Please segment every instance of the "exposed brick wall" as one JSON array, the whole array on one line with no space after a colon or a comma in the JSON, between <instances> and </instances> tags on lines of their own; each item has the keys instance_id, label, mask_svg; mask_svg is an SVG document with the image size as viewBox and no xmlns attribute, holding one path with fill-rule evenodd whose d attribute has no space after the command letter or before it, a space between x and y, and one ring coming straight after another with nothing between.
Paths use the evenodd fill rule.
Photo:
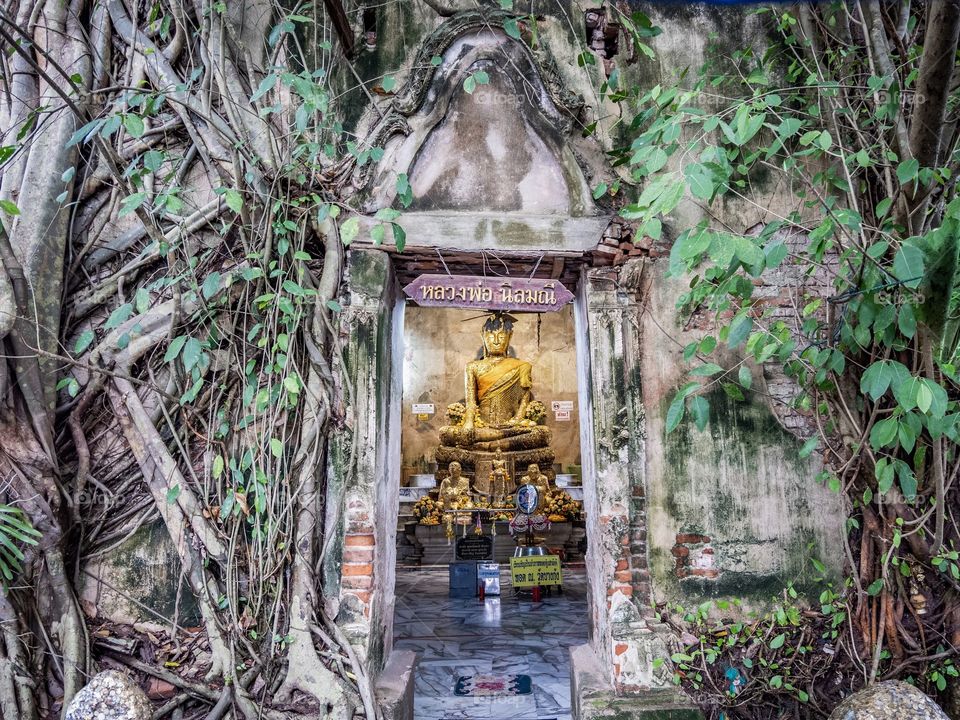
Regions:
<instances>
[{"instance_id":1,"label":"exposed brick wall","mask_svg":"<svg viewBox=\"0 0 960 720\"><path fill-rule=\"evenodd\" d=\"M670 552L675 557L675 566L674 573L679 580L688 577L696 577L710 579L717 579L721 570L714 565L714 549L710 544L711 540L709 536L691 533L679 533L676 537L676 543Z\"/></svg>"},{"instance_id":2,"label":"exposed brick wall","mask_svg":"<svg viewBox=\"0 0 960 720\"><path fill-rule=\"evenodd\" d=\"M375 538L372 526L358 527L353 521L348 519L348 531L344 538L343 564L341 570L341 591L342 599L355 612L361 612L367 620L370 616L370 606L374 581L374 568Z\"/></svg>"},{"instance_id":3,"label":"exposed brick wall","mask_svg":"<svg viewBox=\"0 0 960 720\"><path fill-rule=\"evenodd\" d=\"M650 575L648 566L647 531L647 519L645 489L641 483L637 483L632 488L629 545L629 567L631 574L631 582L637 607L644 616L652 617L654 611L651 604L652 590Z\"/></svg>"}]
</instances>

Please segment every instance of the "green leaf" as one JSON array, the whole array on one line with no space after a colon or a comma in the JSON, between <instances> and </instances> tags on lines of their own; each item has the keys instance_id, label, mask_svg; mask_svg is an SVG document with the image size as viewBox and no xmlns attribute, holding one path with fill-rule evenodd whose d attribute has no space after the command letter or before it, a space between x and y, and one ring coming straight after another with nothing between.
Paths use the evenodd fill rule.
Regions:
<instances>
[{"instance_id":1,"label":"green leaf","mask_svg":"<svg viewBox=\"0 0 960 720\"><path fill-rule=\"evenodd\" d=\"M724 372L724 369L720 366L714 363L706 363L695 368L691 371L691 375L699 377L707 377Z\"/></svg>"},{"instance_id":2,"label":"green leaf","mask_svg":"<svg viewBox=\"0 0 960 720\"><path fill-rule=\"evenodd\" d=\"M692 398L690 404L690 412L696 426L701 431L705 430L709 420L709 402L702 396L699 395Z\"/></svg>"},{"instance_id":3,"label":"green leaf","mask_svg":"<svg viewBox=\"0 0 960 720\"><path fill-rule=\"evenodd\" d=\"M16 204L9 200L3 199L0 202L0 210L1 210L8 215L12 216L16 216L20 215L20 210Z\"/></svg>"},{"instance_id":4,"label":"green leaf","mask_svg":"<svg viewBox=\"0 0 960 720\"><path fill-rule=\"evenodd\" d=\"M598 199L607 193L608 187L607 183L603 182L597 185L593 190L592 195L593 199Z\"/></svg>"},{"instance_id":5,"label":"green leaf","mask_svg":"<svg viewBox=\"0 0 960 720\"><path fill-rule=\"evenodd\" d=\"M390 222L398 218L401 214L398 210L391 208L381 208L375 215L375 219Z\"/></svg>"},{"instance_id":6,"label":"green leaf","mask_svg":"<svg viewBox=\"0 0 960 720\"><path fill-rule=\"evenodd\" d=\"M727 396L738 402L746 400L740 386L731 382L722 383L722 387Z\"/></svg>"},{"instance_id":7,"label":"green leaf","mask_svg":"<svg viewBox=\"0 0 960 720\"><path fill-rule=\"evenodd\" d=\"M84 352L91 344L95 338L95 334L93 330L88 329L81 333L76 342L74 348L74 354L78 355Z\"/></svg>"},{"instance_id":8,"label":"green leaf","mask_svg":"<svg viewBox=\"0 0 960 720\"><path fill-rule=\"evenodd\" d=\"M869 585L866 591L868 595L873 596L878 595L883 588L884 582L882 578L879 578Z\"/></svg>"},{"instance_id":9,"label":"green leaf","mask_svg":"<svg viewBox=\"0 0 960 720\"><path fill-rule=\"evenodd\" d=\"M481 85L489 83L489 76L487 72L483 71L478 71L473 74L476 83Z\"/></svg>"},{"instance_id":10,"label":"green leaf","mask_svg":"<svg viewBox=\"0 0 960 720\"><path fill-rule=\"evenodd\" d=\"M276 83L277 77L276 75L271 73L264 77L259 84L257 89L250 98L250 102L253 103L257 101L273 88Z\"/></svg>"},{"instance_id":11,"label":"green leaf","mask_svg":"<svg viewBox=\"0 0 960 720\"><path fill-rule=\"evenodd\" d=\"M463 84L464 91L471 95L475 91L476 85L476 81L473 75L469 75L471 76L466 77Z\"/></svg>"},{"instance_id":12,"label":"green leaf","mask_svg":"<svg viewBox=\"0 0 960 720\"><path fill-rule=\"evenodd\" d=\"M517 20L514 18L509 18L504 21L503 27L507 35L515 39L519 40L521 36Z\"/></svg>"},{"instance_id":13,"label":"green leaf","mask_svg":"<svg viewBox=\"0 0 960 720\"><path fill-rule=\"evenodd\" d=\"M738 372L738 381L745 389L750 389L752 382L752 375L749 368L746 364L742 364Z\"/></svg>"},{"instance_id":14,"label":"green leaf","mask_svg":"<svg viewBox=\"0 0 960 720\"><path fill-rule=\"evenodd\" d=\"M875 473L878 483L878 492L885 495L892 487L895 476L895 467L885 458L881 458L877 463L875 467Z\"/></svg>"},{"instance_id":15,"label":"green leaf","mask_svg":"<svg viewBox=\"0 0 960 720\"><path fill-rule=\"evenodd\" d=\"M678 427L683 417L685 409L685 397L681 393L677 393L670 405L666 417L666 432L670 433Z\"/></svg>"},{"instance_id":16,"label":"green leaf","mask_svg":"<svg viewBox=\"0 0 960 720\"><path fill-rule=\"evenodd\" d=\"M929 395L929 403L926 409L921 407L922 411L935 418L943 418L947 410L948 404L948 398L946 390L937 382L929 378L922 378L920 381L920 387L917 391L917 404L920 408L920 397L922 389L925 404Z\"/></svg>"},{"instance_id":17,"label":"green leaf","mask_svg":"<svg viewBox=\"0 0 960 720\"><path fill-rule=\"evenodd\" d=\"M340 227L340 234L343 245L349 246L359 233L359 220L356 216L352 216L343 222Z\"/></svg>"},{"instance_id":18,"label":"green leaf","mask_svg":"<svg viewBox=\"0 0 960 720\"><path fill-rule=\"evenodd\" d=\"M691 193L696 197L705 201L709 201L713 196L715 190L715 186L712 174L702 165L698 163L694 163L685 167L684 170Z\"/></svg>"},{"instance_id":19,"label":"green leaf","mask_svg":"<svg viewBox=\"0 0 960 720\"><path fill-rule=\"evenodd\" d=\"M900 473L898 476L901 490L905 498L909 503L915 500L918 486L917 480L913 472L908 470L907 472Z\"/></svg>"},{"instance_id":20,"label":"green leaf","mask_svg":"<svg viewBox=\"0 0 960 720\"><path fill-rule=\"evenodd\" d=\"M183 350L181 359L185 370L189 372L198 362L202 353L202 345L196 338L190 337L185 343Z\"/></svg>"},{"instance_id":21,"label":"green leaf","mask_svg":"<svg viewBox=\"0 0 960 720\"><path fill-rule=\"evenodd\" d=\"M135 114L124 114L123 123L128 134L135 138L139 138L143 136L145 129L144 123L141 117Z\"/></svg>"},{"instance_id":22,"label":"green leaf","mask_svg":"<svg viewBox=\"0 0 960 720\"><path fill-rule=\"evenodd\" d=\"M752 319L744 313L736 316L731 324L727 338L727 342L730 348L734 349L743 343L749 335L752 329L753 323Z\"/></svg>"},{"instance_id":23,"label":"green leaf","mask_svg":"<svg viewBox=\"0 0 960 720\"><path fill-rule=\"evenodd\" d=\"M905 381L893 384L892 388L894 396L904 410L910 411L917 406L917 399L918 393L922 385L921 381L918 377L909 376Z\"/></svg>"},{"instance_id":24,"label":"green leaf","mask_svg":"<svg viewBox=\"0 0 960 720\"><path fill-rule=\"evenodd\" d=\"M104 326L105 329L112 329L117 327L128 320L133 311L133 307L132 303L124 303L113 311L107 320Z\"/></svg>"},{"instance_id":25,"label":"green leaf","mask_svg":"<svg viewBox=\"0 0 960 720\"><path fill-rule=\"evenodd\" d=\"M736 256L745 267L750 268L762 268L765 259L763 251L749 238L733 234L732 238L734 251Z\"/></svg>"},{"instance_id":26,"label":"green leaf","mask_svg":"<svg viewBox=\"0 0 960 720\"><path fill-rule=\"evenodd\" d=\"M801 119L793 117L788 117L783 120L777 128L777 136L782 139L787 138L795 134L801 129L803 122Z\"/></svg>"},{"instance_id":27,"label":"green leaf","mask_svg":"<svg viewBox=\"0 0 960 720\"><path fill-rule=\"evenodd\" d=\"M395 247L399 253L404 251L406 240L406 231L397 223L391 223Z\"/></svg>"},{"instance_id":28,"label":"green leaf","mask_svg":"<svg viewBox=\"0 0 960 720\"><path fill-rule=\"evenodd\" d=\"M913 338L916 332L917 327L917 323L912 304L906 303L900 307L898 318L898 328L903 335L908 338Z\"/></svg>"},{"instance_id":29,"label":"green leaf","mask_svg":"<svg viewBox=\"0 0 960 720\"><path fill-rule=\"evenodd\" d=\"M147 196L146 192L141 191L124 198L121 202L121 209L117 216L123 217L135 211L147 200Z\"/></svg>"},{"instance_id":30,"label":"green leaf","mask_svg":"<svg viewBox=\"0 0 960 720\"><path fill-rule=\"evenodd\" d=\"M134 299L134 304L137 312L141 314L147 312L150 306L150 292L145 288L141 287L136 291Z\"/></svg>"},{"instance_id":31,"label":"green leaf","mask_svg":"<svg viewBox=\"0 0 960 720\"><path fill-rule=\"evenodd\" d=\"M898 431L900 426L900 422L895 416L876 422L870 432L870 444L876 451L892 443L898 436Z\"/></svg>"},{"instance_id":32,"label":"green leaf","mask_svg":"<svg viewBox=\"0 0 960 720\"><path fill-rule=\"evenodd\" d=\"M766 268L771 269L775 268L780 265L789 253L787 245L783 242L778 242L765 246L764 251L765 257L765 264Z\"/></svg>"},{"instance_id":33,"label":"green leaf","mask_svg":"<svg viewBox=\"0 0 960 720\"><path fill-rule=\"evenodd\" d=\"M894 259L893 270L894 276L908 287L915 288L919 286L924 272L924 259L922 250L912 244L904 243L897 252Z\"/></svg>"},{"instance_id":34,"label":"green leaf","mask_svg":"<svg viewBox=\"0 0 960 720\"><path fill-rule=\"evenodd\" d=\"M179 483L167 489L166 500L169 505L175 503L181 492L181 487Z\"/></svg>"},{"instance_id":35,"label":"green leaf","mask_svg":"<svg viewBox=\"0 0 960 720\"><path fill-rule=\"evenodd\" d=\"M819 436L813 436L804 442L798 453L800 458L806 458L810 456L817 447L819 443Z\"/></svg>"},{"instance_id":36,"label":"green leaf","mask_svg":"<svg viewBox=\"0 0 960 720\"><path fill-rule=\"evenodd\" d=\"M916 157L900 162L896 171L897 178L902 186L916 179L919 169L919 163Z\"/></svg>"},{"instance_id":37,"label":"green leaf","mask_svg":"<svg viewBox=\"0 0 960 720\"><path fill-rule=\"evenodd\" d=\"M178 357L188 338L185 334L177 337L172 341L165 354L163 361L167 363L171 362Z\"/></svg>"},{"instance_id":38,"label":"green leaf","mask_svg":"<svg viewBox=\"0 0 960 720\"><path fill-rule=\"evenodd\" d=\"M680 388L668 408L666 419L666 432L669 433L676 429L683 417L685 409L685 399L700 386L698 382L690 382Z\"/></svg>"},{"instance_id":39,"label":"green leaf","mask_svg":"<svg viewBox=\"0 0 960 720\"><path fill-rule=\"evenodd\" d=\"M234 212L238 214L240 213L243 205L242 197L236 189L227 189L224 195L227 206Z\"/></svg>"},{"instance_id":40,"label":"green leaf","mask_svg":"<svg viewBox=\"0 0 960 720\"><path fill-rule=\"evenodd\" d=\"M382 89L386 92L392 91L396 84L396 79L392 75L388 75L383 78L381 85Z\"/></svg>"},{"instance_id":41,"label":"green leaf","mask_svg":"<svg viewBox=\"0 0 960 720\"><path fill-rule=\"evenodd\" d=\"M270 438L270 448L272 455L276 458L280 458L283 453L283 444L279 439L275 438Z\"/></svg>"},{"instance_id":42,"label":"green leaf","mask_svg":"<svg viewBox=\"0 0 960 720\"><path fill-rule=\"evenodd\" d=\"M213 271L205 278L201 289L203 297L208 300L214 296L218 292L222 275L217 271Z\"/></svg>"},{"instance_id":43,"label":"green leaf","mask_svg":"<svg viewBox=\"0 0 960 720\"><path fill-rule=\"evenodd\" d=\"M224 468L224 461L223 456L218 454L213 460L212 469L212 475L214 479L218 479L222 476Z\"/></svg>"},{"instance_id":44,"label":"green leaf","mask_svg":"<svg viewBox=\"0 0 960 720\"><path fill-rule=\"evenodd\" d=\"M778 649L784 645L786 638L786 633L781 633L774 638L770 643L770 649Z\"/></svg>"}]
</instances>

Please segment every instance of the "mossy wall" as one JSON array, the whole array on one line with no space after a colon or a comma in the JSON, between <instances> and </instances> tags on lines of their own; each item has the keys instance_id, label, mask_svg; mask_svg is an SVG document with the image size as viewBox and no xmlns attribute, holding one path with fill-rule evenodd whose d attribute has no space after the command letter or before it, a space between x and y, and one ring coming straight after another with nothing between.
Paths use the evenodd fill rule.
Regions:
<instances>
[{"instance_id":1,"label":"mossy wall","mask_svg":"<svg viewBox=\"0 0 960 720\"><path fill-rule=\"evenodd\" d=\"M844 521L840 499L815 479L821 467L818 457L800 458L801 440L785 430L771 410L762 372L751 366L753 383L743 402L731 399L719 388L707 394L711 414L707 428L700 432L687 417L674 432L666 434L666 413L677 387L688 380L689 365L682 360L682 345L704 334L700 331L682 329L674 304L683 280L666 278L658 267L646 301L649 309L644 331L644 397L647 410L647 468L646 487L649 559L655 597L692 605L706 598L741 599L753 607L767 602L789 583L810 589L818 576L811 559L823 562L834 577L842 564L841 533ZM741 358L729 351L719 364L733 367Z\"/></svg>"}]
</instances>

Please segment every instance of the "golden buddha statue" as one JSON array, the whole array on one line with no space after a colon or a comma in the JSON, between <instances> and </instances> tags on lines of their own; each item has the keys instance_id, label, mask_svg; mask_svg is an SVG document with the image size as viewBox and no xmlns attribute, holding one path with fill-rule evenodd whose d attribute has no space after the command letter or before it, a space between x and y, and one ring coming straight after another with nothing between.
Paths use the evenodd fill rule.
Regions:
<instances>
[{"instance_id":1,"label":"golden buddha statue","mask_svg":"<svg viewBox=\"0 0 960 720\"><path fill-rule=\"evenodd\" d=\"M462 475L462 469L459 462L451 462L448 467L448 475L441 483L439 490L439 499L444 513L449 512L453 510L472 507L470 480Z\"/></svg>"},{"instance_id":2,"label":"golden buddha statue","mask_svg":"<svg viewBox=\"0 0 960 720\"><path fill-rule=\"evenodd\" d=\"M536 514L545 505L550 488L549 483L549 478L541 472L537 464L532 463L528 466L527 473L520 479L519 485L531 484L536 487L538 494L538 502L537 507L532 514Z\"/></svg>"},{"instance_id":3,"label":"golden buddha statue","mask_svg":"<svg viewBox=\"0 0 960 720\"><path fill-rule=\"evenodd\" d=\"M464 375L465 398L463 403L454 403L448 407L449 424L440 429L440 445L435 455L440 467L455 459L475 472L477 460L492 460L493 453L501 451L507 464L503 469L509 473L516 466L524 467L533 461L551 469L555 456L550 447L551 433L549 428L542 424L546 414L543 404L532 397L532 367L530 363L508 355L515 319L507 313L495 312L488 317L482 328L483 356L466 364ZM441 470L438 480L445 475Z\"/></svg>"},{"instance_id":4,"label":"golden buddha statue","mask_svg":"<svg viewBox=\"0 0 960 720\"><path fill-rule=\"evenodd\" d=\"M482 334L484 353L482 358L468 363L465 370L465 409L461 424L445 426L440 431L441 444L485 451L540 448L549 445L550 430L526 416L532 397L532 366L527 362L506 356L512 336L512 317L497 312L484 323Z\"/></svg>"}]
</instances>

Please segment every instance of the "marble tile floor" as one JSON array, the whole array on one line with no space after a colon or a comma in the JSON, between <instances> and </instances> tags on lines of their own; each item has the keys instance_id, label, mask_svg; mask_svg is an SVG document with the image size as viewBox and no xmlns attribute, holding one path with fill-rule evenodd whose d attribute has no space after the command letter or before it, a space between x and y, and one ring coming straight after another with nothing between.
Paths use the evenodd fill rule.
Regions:
<instances>
[{"instance_id":1,"label":"marble tile floor","mask_svg":"<svg viewBox=\"0 0 960 720\"><path fill-rule=\"evenodd\" d=\"M564 591L537 603L516 598L510 588L508 571L501 571L501 597L488 597L482 605L475 599L448 598L448 576L446 568L402 571L397 572L394 624L394 648L417 651L419 660L415 683L415 720L571 720L568 647L587 642L587 585L583 569L564 569ZM529 695L489 698L458 697L453 693L457 676L479 673L530 674L534 691Z\"/></svg>"}]
</instances>

